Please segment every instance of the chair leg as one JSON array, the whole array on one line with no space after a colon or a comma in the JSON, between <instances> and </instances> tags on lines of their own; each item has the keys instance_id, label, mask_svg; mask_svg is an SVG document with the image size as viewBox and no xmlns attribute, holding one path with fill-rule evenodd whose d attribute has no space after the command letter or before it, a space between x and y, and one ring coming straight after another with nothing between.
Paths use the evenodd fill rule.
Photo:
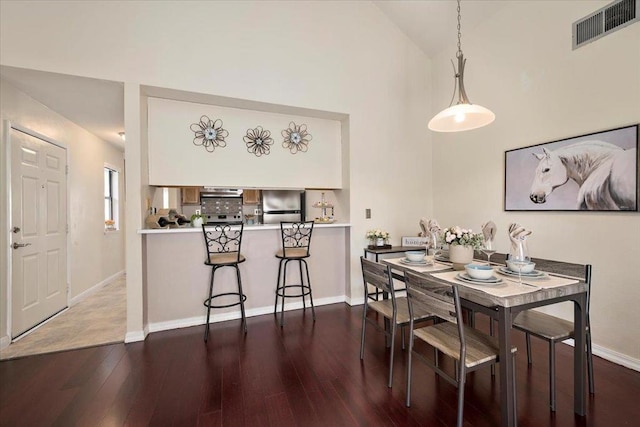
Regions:
<instances>
[{"instance_id":1,"label":"chair leg","mask_svg":"<svg viewBox=\"0 0 640 427\"><path fill-rule=\"evenodd\" d=\"M410 326L409 332L410 336L409 337L409 347L407 357L407 370L406 393L406 406L409 407L411 406L411 387L412 365L412 359L413 339L414 341L413 332L412 328Z\"/></svg>"},{"instance_id":2,"label":"chair leg","mask_svg":"<svg viewBox=\"0 0 640 427\"><path fill-rule=\"evenodd\" d=\"M210 308L211 302L213 287L215 271L215 267L212 267L210 278L210 282L209 295L208 299L206 300L207 310L206 325L204 337L204 340L206 343L208 339L209 329L210 314L211 306Z\"/></svg>"},{"instance_id":3,"label":"chair leg","mask_svg":"<svg viewBox=\"0 0 640 427\"><path fill-rule=\"evenodd\" d=\"M363 360L364 356L365 335L366 329L366 322L367 304L367 300L366 302L367 297L365 293L365 300L363 310L362 321L362 325L360 353L360 359Z\"/></svg>"},{"instance_id":4,"label":"chair leg","mask_svg":"<svg viewBox=\"0 0 640 427\"><path fill-rule=\"evenodd\" d=\"M299 263L300 283L301 293L304 294L304 286L303 273L302 268L303 268L302 264L302 260L299 260L298 265ZM303 312L306 312L306 306L305 297L303 294L302 298L303 308Z\"/></svg>"},{"instance_id":5,"label":"chair leg","mask_svg":"<svg viewBox=\"0 0 640 427\"><path fill-rule=\"evenodd\" d=\"M464 400L464 396L465 384L466 376L464 366L464 362L460 362L460 371L456 370L456 377L459 377L458 382L458 401L457 416L457 420L456 427L463 427Z\"/></svg>"},{"instance_id":6,"label":"chair leg","mask_svg":"<svg viewBox=\"0 0 640 427\"><path fill-rule=\"evenodd\" d=\"M588 377L589 381L589 391L591 395L595 393L594 381L593 366L593 357L591 337L588 331L586 336L587 356Z\"/></svg>"},{"instance_id":7,"label":"chair leg","mask_svg":"<svg viewBox=\"0 0 640 427\"><path fill-rule=\"evenodd\" d=\"M284 322L284 308L285 298L284 296L286 292L285 285L286 287L286 279L287 265L289 261L290 260L285 260L284 265L282 282L281 311L280 326L282 329Z\"/></svg>"},{"instance_id":8,"label":"chair leg","mask_svg":"<svg viewBox=\"0 0 640 427\"><path fill-rule=\"evenodd\" d=\"M555 342L551 341L549 344L549 375L550 397L550 405L551 411L555 412L556 408L556 401L555 378Z\"/></svg>"},{"instance_id":9,"label":"chair leg","mask_svg":"<svg viewBox=\"0 0 640 427\"><path fill-rule=\"evenodd\" d=\"M283 260L281 259L279 263L278 269L278 273L276 290L275 295L274 314L277 314L278 293L278 292L280 288L281 275Z\"/></svg>"},{"instance_id":10,"label":"chair leg","mask_svg":"<svg viewBox=\"0 0 640 427\"><path fill-rule=\"evenodd\" d=\"M247 322L245 313L244 300L244 296L242 288L242 284L241 277L238 265L235 265L236 272L237 278L238 289L240 301L241 314L242 318L242 322L245 335L247 332Z\"/></svg>"},{"instance_id":11,"label":"chair leg","mask_svg":"<svg viewBox=\"0 0 640 427\"><path fill-rule=\"evenodd\" d=\"M404 352L405 349L405 327L403 324L401 327L401 347Z\"/></svg>"},{"instance_id":12,"label":"chair leg","mask_svg":"<svg viewBox=\"0 0 640 427\"><path fill-rule=\"evenodd\" d=\"M395 319L393 319L393 323L391 333L391 348L390 357L389 376L388 387L390 388L392 387L393 375L394 356L395 344L394 344L397 326Z\"/></svg>"},{"instance_id":13,"label":"chair leg","mask_svg":"<svg viewBox=\"0 0 640 427\"><path fill-rule=\"evenodd\" d=\"M314 323L316 319L315 310L315 309L313 301L312 291L309 274L308 265L305 260L302 260L305 266L306 275L307 279L307 284L309 288L309 293L310 301L312 312L312 316ZM304 296L303 299L304 301Z\"/></svg>"},{"instance_id":14,"label":"chair leg","mask_svg":"<svg viewBox=\"0 0 640 427\"><path fill-rule=\"evenodd\" d=\"M530 335L529 333L525 333L526 341L527 358L527 362L530 366L532 363L531 344L531 340Z\"/></svg>"}]
</instances>

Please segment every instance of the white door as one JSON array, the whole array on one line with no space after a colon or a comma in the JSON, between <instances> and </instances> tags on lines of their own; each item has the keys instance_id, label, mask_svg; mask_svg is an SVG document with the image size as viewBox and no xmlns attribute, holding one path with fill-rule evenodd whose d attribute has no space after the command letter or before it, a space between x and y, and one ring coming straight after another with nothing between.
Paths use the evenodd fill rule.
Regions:
<instances>
[{"instance_id":1,"label":"white door","mask_svg":"<svg viewBox=\"0 0 640 427\"><path fill-rule=\"evenodd\" d=\"M12 337L19 335L67 307L67 242L66 233L67 215L66 150L20 131L11 128L11 184L12 246L12 292L11 331Z\"/></svg>"}]
</instances>

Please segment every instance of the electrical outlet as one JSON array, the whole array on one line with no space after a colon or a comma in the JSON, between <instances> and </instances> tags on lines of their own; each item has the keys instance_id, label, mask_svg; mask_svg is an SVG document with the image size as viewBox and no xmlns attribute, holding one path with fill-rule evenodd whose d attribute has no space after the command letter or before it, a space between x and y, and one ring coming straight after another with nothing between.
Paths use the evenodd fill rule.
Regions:
<instances>
[{"instance_id":1,"label":"electrical outlet","mask_svg":"<svg viewBox=\"0 0 640 427\"><path fill-rule=\"evenodd\" d=\"M254 208L254 215L260 215L260 209L256 208L255 210Z\"/></svg>"},{"instance_id":2,"label":"electrical outlet","mask_svg":"<svg viewBox=\"0 0 640 427\"><path fill-rule=\"evenodd\" d=\"M366 209L365 210L365 218L367 219L371 219L371 210L372 209L368 208Z\"/></svg>"}]
</instances>

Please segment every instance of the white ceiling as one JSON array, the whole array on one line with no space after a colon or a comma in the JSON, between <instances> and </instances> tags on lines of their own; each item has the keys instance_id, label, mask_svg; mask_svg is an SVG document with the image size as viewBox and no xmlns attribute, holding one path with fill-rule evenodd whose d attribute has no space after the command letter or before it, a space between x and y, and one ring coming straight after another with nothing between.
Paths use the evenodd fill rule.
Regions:
<instances>
[{"instance_id":1,"label":"white ceiling","mask_svg":"<svg viewBox=\"0 0 640 427\"><path fill-rule=\"evenodd\" d=\"M124 91L122 83L26 69L0 66L0 75L15 87L98 137L124 149L124 144L118 133L124 131Z\"/></svg>"},{"instance_id":2,"label":"white ceiling","mask_svg":"<svg viewBox=\"0 0 640 427\"><path fill-rule=\"evenodd\" d=\"M122 148L124 144L117 133L124 131L124 92L122 83L4 66L0 66L0 75L17 88L100 138ZM372 2L417 45L430 57L438 53L444 48L454 46L457 38L457 19L456 2L452 0L376 0ZM462 2L461 7L463 43L465 29L474 27L506 5L507 0L475 0Z\"/></svg>"},{"instance_id":3,"label":"white ceiling","mask_svg":"<svg viewBox=\"0 0 640 427\"><path fill-rule=\"evenodd\" d=\"M455 56L455 46L457 42L457 9L456 0L374 0L373 3L413 41L427 56L432 57L446 47L454 46L450 55ZM508 1L515 0L470 0L461 2L461 22L462 44L464 49L465 29L473 28L507 5Z\"/></svg>"}]
</instances>

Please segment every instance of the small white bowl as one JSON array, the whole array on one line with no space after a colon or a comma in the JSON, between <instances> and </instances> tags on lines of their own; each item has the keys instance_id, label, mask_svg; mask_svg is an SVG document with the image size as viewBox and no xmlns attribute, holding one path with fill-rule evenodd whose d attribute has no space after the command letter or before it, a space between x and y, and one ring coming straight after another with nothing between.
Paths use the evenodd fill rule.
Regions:
<instances>
[{"instance_id":1,"label":"small white bowl","mask_svg":"<svg viewBox=\"0 0 640 427\"><path fill-rule=\"evenodd\" d=\"M467 273L471 278L484 280L492 278L493 273L493 269L490 265L470 264L465 265L465 269Z\"/></svg>"},{"instance_id":2,"label":"small white bowl","mask_svg":"<svg viewBox=\"0 0 640 427\"><path fill-rule=\"evenodd\" d=\"M514 272L529 273L533 272L535 268L535 263L533 262L529 262L529 263L522 266L520 271L517 265L512 262L508 260L506 260L506 262L508 269Z\"/></svg>"},{"instance_id":3,"label":"small white bowl","mask_svg":"<svg viewBox=\"0 0 640 427\"><path fill-rule=\"evenodd\" d=\"M405 254L406 258L410 261L415 262L420 262L424 260L425 256L425 252L423 251L406 251Z\"/></svg>"}]
</instances>

